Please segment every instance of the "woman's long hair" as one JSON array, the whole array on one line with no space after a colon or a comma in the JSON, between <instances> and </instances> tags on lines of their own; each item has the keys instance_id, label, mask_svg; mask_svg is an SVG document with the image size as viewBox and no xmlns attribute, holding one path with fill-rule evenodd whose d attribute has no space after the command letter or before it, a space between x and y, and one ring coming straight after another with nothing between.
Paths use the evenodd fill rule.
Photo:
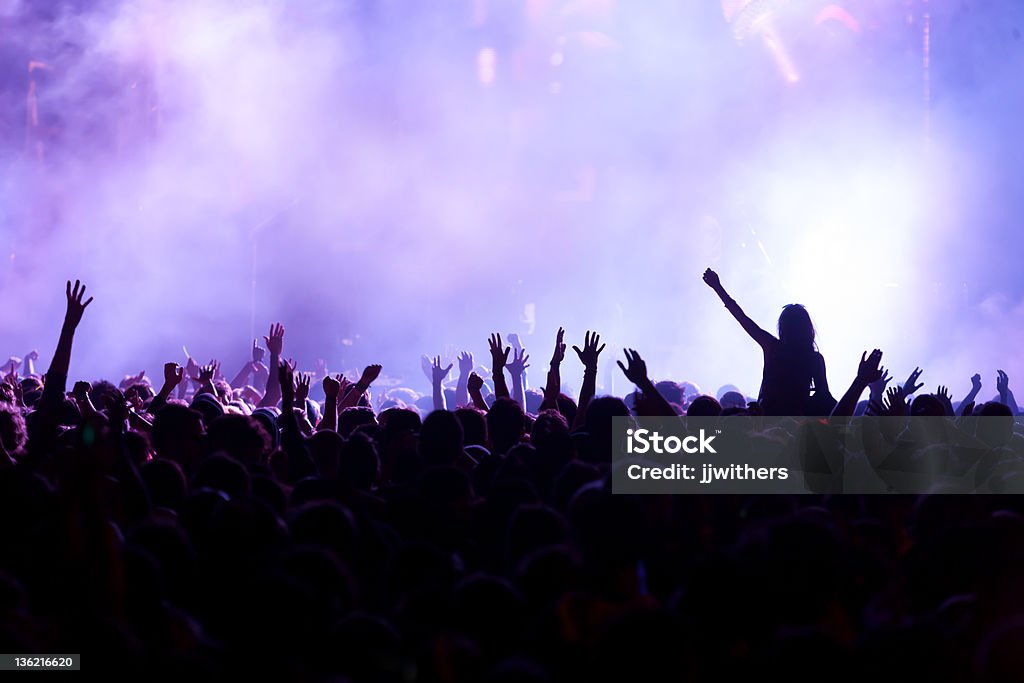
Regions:
<instances>
[{"instance_id":1,"label":"woman's long hair","mask_svg":"<svg viewBox=\"0 0 1024 683\"><path fill-rule=\"evenodd\" d=\"M810 317L803 305L799 304L787 304L783 309L778 320L778 332L779 340L785 345L795 348L805 348L816 350L815 339L815 330Z\"/></svg>"}]
</instances>

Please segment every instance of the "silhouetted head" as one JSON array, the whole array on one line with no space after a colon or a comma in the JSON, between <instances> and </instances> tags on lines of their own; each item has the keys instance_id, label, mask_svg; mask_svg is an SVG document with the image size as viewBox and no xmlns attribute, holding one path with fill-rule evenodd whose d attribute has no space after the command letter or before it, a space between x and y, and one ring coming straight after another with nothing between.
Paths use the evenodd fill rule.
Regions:
<instances>
[{"instance_id":1,"label":"silhouetted head","mask_svg":"<svg viewBox=\"0 0 1024 683\"><path fill-rule=\"evenodd\" d=\"M778 320L778 333L779 339L782 343L797 346L814 347L815 331L810 317L803 305L799 304L787 304L783 309Z\"/></svg>"},{"instance_id":2,"label":"silhouetted head","mask_svg":"<svg viewBox=\"0 0 1024 683\"><path fill-rule=\"evenodd\" d=\"M525 429L524 414L519 404L509 398L499 398L488 412L486 417L488 432L492 445L491 452L498 454L504 454L521 439Z\"/></svg>"},{"instance_id":3,"label":"silhouetted head","mask_svg":"<svg viewBox=\"0 0 1024 683\"><path fill-rule=\"evenodd\" d=\"M700 417L715 417L720 415L722 411L722 407L716 399L710 396L703 395L694 399L690 404L687 410L687 416Z\"/></svg>"},{"instance_id":4,"label":"silhouetted head","mask_svg":"<svg viewBox=\"0 0 1024 683\"><path fill-rule=\"evenodd\" d=\"M684 397L683 391L677 383L666 380L656 382L655 387L659 394L669 402L675 404L679 404L683 403Z\"/></svg>"},{"instance_id":5,"label":"silhouetted head","mask_svg":"<svg viewBox=\"0 0 1024 683\"><path fill-rule=\"evenodd\" d=\"M456 461L464 446L464 434L461 424L453 412L442 410L435 410L429 414L422 424L420 435L419 449L421 457L428 464L450 464Z\"/></svg>"}]
</instances>

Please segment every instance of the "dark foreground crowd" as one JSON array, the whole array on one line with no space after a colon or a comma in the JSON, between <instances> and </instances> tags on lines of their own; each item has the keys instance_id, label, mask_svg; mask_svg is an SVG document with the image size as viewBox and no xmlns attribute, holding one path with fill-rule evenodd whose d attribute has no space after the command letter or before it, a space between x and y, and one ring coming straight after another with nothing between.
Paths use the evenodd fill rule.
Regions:
<instances>
[{"instance_id":1,"label":"dark foreground crowd","mask_svg":"<svg viewBox=\"0 0 1024 683\"><path fill-rule=\"evenodd\" d=\"M609 482L613 416L736 415L947 417L951 424L974 415L1009 418L1017 413L1008 377L999 372L996 400L978 403L979 376L969 397L955 403L945 389L918 395L920 370L890 389L879 351L864 355L848 391L833 399L806 310L786 307L776 336L756 327L708 270L704 278L765 354L764 381L756 401L735 392L701 396L691 384L651 381L641 355L629 349L617 364L637 389L624 400L596 392L600 338L590 333L574 351L585 371L577 398L563 391L559 372L568 350L559 330L542 391L525 388L526 352L490 338L490 372L477 372L470 354L459 355L456 382L447 384L455 363L425 361L432 394L371 389L382 368L371 364L358 378L299 372L284 359L284 328L275 324L236 377L227 382L217 364L166 364L159 387L140 374L119 383L68 381L74 333L89 303L82 285L68 283L66 315L49 369L35 374L36 353L10 363L0 393L0 651L8 653L82 653L82 670L114 670L142 680L432 681L763 680L1022 680L1024 664L1024 498L1005 494L1024 473L1024 440L1011 419L989 434L973 468L985 469L980 496L613 496Z\"/></svg>"}]
</instances>

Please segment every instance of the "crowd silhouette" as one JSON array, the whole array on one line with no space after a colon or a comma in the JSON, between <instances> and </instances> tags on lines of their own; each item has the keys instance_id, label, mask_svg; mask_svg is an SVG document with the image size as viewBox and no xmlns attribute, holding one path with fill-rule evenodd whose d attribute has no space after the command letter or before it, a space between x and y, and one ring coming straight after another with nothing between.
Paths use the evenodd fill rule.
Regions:
<instances>
[{"instance_id":1,"label":"crowd silhouette","mask_svg":"<svg viewBox=\"0 0 1024 683\"><path fill-rule=\"evenodd\" d=\"M974 375L970 394L956 402L944 386L923 394L920 367L893 387L880 350L865 352L847 392L833 399L810 317L799 304L783 308L775 337L748 318L709 268L703 278L762 351L765 371L756 401L729 387L710 396L682 378L654 380L639 352L628 348L616 363L636 390L623 397L598 394L597 375L605 346L592 331L568 355L564 330L558 329L542 389L528 389L523 379L531 358L518 339L489 338L489 369L479 368L470 353L422 359L431 392L373 388L383 368L369 364L357 378L329 373L323 361L307 374L286 359L284 326L274 323L229 383L217 363L167 363L157 385L141 372L118 381L72 381L71 360L76 330L93 301L80 282L67 282L65 318L47 371L36 373L37 352L9 360L0 389L0 500L4 552L0 556L0 648L5 652L81 652L84 669L108 669L159 680L247 676L283 680L397 681L730 680L745 676L854 680L870 675L953 680L1019 680L1024 671L1024 573L1024 498L1008 494L1024 490L1024 437L1013 420L989 431L970 423L987 448L965 463L988 496L625 496L611 491L612 418L623 416L783 416L790 420L758 437L783 449L793 446L803 418L942 417L956 430L976 416L1007 418L1019 414L1006 373L998 371L994 400L981 402L982 377ZM584 380L575 398L562 389L561 365L582 363Z\"/></svg>"}]
</instances>

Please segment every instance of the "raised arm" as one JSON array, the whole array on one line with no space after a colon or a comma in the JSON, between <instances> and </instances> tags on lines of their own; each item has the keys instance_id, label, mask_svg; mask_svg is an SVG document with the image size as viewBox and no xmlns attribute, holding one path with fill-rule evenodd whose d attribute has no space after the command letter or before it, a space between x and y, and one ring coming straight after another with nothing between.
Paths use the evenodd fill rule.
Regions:
<instances>
[{"instance_id":1,"label":"raised arm","mask_svg":"<svg viewBox=\"0 0 1024 683\"><path fill-rule=\"evenodd\" d=\"M577 428L582 426L587 406L596 393L596 379L599 355L605 348L604 344L598 346L600 339L599 333L587 331L585 335L585 342L582 350L574 344L573 348L584 366L584 376L579 398L577 412L573 427Z\"/></svg>"},{"instance_id":2,"label":"raised arm","mask_svg":"<svg viewBox=\"0 0 1024 683\"><path fill-rule=\"evenodd\" d=\"M489 347L492 360L492 380L494 384L495 398L509 397L509 392L504 375L504 369L508 361L510 351L510 347L502 347L500 334L491 334L489 341Z\"/></svg>"},{"instance_id":3,"label":"raised arm","mask_svg":"<svg viewBox=\"0 0 1024 683\"><path fill-rule=\"evenodd\" d=\"M751 338L763 348L775 341L774 337L768 332L759 327L756 323L745 314L735 300L731 298L722 285L718 274L709 268L704 273L703 280L719 297L727 309Z\"/></svg>"},{"instance_id":4,"label":"raised arm","mask_svg":"<svg viewBox=\"0 0 1024 683\"><path fill-rule=\"evenodd\" d=\"M69 368L74 335L77 327L81 321L85 308L93 301L93 297L83 301L86 287L76 280L73 289L70 280L66 286L66 312L55 352L48 369L41 403L46 406L59 404L66 392L66 385Z\"/></svg>"},{"instance_id":5,"label":"raised arm","mask_svg":"<svg viewBox=\"0 0 1024 683\"><path fill-rule=\"evenodd\" d=\"M458 408L469 404L468 381L469 377L473 370L473 356L468 352L463 352L458 357L459 369L459 373L455 395L455 407Z\"/></svg>"},{"instance_id":6,"label":"raised arm","mask_svg":"<svg viewBox=\"0 0 1024 683\"><path fill-rule=\"evenodd\" d=\"M315 471L315 467L312 464L305 439L302 435L297 418L294 411L295 399L294 368L286 362L281 362L276 366L277 372L270 373L278 376L278 386L282 394L281 403L281 413L278 419L282 430L282 448L289 456L289 473Z\"/></svg>"},{"instance_id":7,"label":"raised arm","mask_svg":"<svg viewBox=\"0 0 1024 683\"><path fill-rule=\"evenodd\" d=\"M201 367L196 379L198 386L195 396L204 393L209 394L217 400L218 396L214 383L214 379L220 363L213 359L210 364Z\"/></svg>"},{"instance_id":8,"label":"raised arm","mask_svg":"<svg viewBox=\"0 0 1024 683\"><path fill-rule=\"evenodd\" d=\"M512 380L512 398L517 403L525 410L525 378L526 370L529 366L528 362L529 356L521 346L513 351L513 359L508 365L509 372Z\"/></svg>"},{"instance_id":9,"label":"raised arm","mask_svg":"<svg viewBox=\"0 0 1024 683\"><path fill-rule=\"evenodd\" d=\"M34 361L38 360L39 354L37 350L32 350L23 357L23 366L22 375L26 377L35 376L35 370Z\"/></svg>"},{"instance_id":10,"label":"raised arm","mask_svg":"<svg viewBox=\"0 0 1024 683\"><path fill-rule=\"evenodd\" d=\"M960 403L960 409L959 413L961 417L970 413L966 412L968 408L973 409L977 397L982 387L981 379L981 375L976 372L971 378L972 387L968 394Z\"/></svg>"},{"instance_id":11,"label":"raised arm","mask_svg":"<svg viewBox=\"0 0 1024 683\"><path fill-rule=\"evenodd\" d=\"M263 349L259 347L258 341L254 339L252 349L252 359L244 364L238 373L230 383L233 388L240 388L249 384L248 379L250 375L255 372L256 364L263 359Z\"/></svg>"},{"instance_id":12,"label":"raised arm","mask_svg":"<svg viewBox=\"0 0 1024 683\"><path fill-rule=\"evenodd\" d=\"M149 405L149 412L153 414L166 403L171 394L184 378L184 369L174 362L169 362L164 365L163 377L164 375L164 384Z\"/></svg>"},{"instance_id":13,"label":"raised arm","mask_svg":"<svg viewBox=\"0 0 1024 683\"><path fill-rule=\"evenodd\" d=\"M881 350L875 349L869 355L864 351L859 364L857 373L850 387L835 406L831 414L832 417L851 417L854 413L858 402L865 389L882 378L882 371L879 366L882 356Z\"/></svg>"},{"instance_id":14,"label":"raised arm","mask_svg":"<svg viewBox=\"0 0 1024 683\"><path fill-rule=\"evenodd\" d=\"M1019 410L1012 392L1009 388L1009 379L1007 373L1001 370L997 370L997 388L999 396L999 402L1009 407L1014 416L1019 415Z\"/></svg>"},{"instance_id":15,"label":"raised arm","mask_svg":"<svg viewBox=\"0 0 1024 683\"><path fill-rule=\"evenodd\" d=\"M670 403L657 390L652 380L648 377L646 363L634 349L624 349L627 365L623 365L621 361L616 361L626 377L630 381L642 391L646 400L653 408L655 416L678 416Z\"/></svg>"},{"instance_id":16,"label":"raised arm","mask_svg":"<svg viewBox=\"0 0 1024 683\"><path fill-rule=\"evenodd\" d=\"M436 411L446 409L444 398L443 383L454 365L450 364L446 367L442 366L440 356L436 356L432 364L432 387L433 409Z\"/></svg>"},{"instance_id":17,"label":"raised arm","mask_svg":"<svg viewBox=\"0 0 1024 683\"><path fill-rule=\"evenodd\" d=\"M364 394L379 375L382 369L381 364L372 364L365 367L359 379L351 390L347 391L343 398L338 405L340 409L356 406Z\"/></svg>"},{"instance_id":18,"label":"raised arm","mask_svg":"<svg viewBox=\"0 0 1024 683\"><path fill-rule=\"evenodd\" d=\"M517 356L524 356L525 350L517 333L512 332L508 334L508 340L513 352L513 359ZM521 383L524 393L528 386L526 369L524 368L520 374ZM513 397L515 400L515 376L513 373ZM522 404L525 410L525 398ZM509 369L512 375L511 363Z\"/></svg>"},{"instance_id":19,"label":"raised arm","mask_svg":"<svg viewBox=\"0 0 1024 683\"><path fill-rule=\"evenodd\" d=\"M271 325L268 335L264 337L265 343L270 354L269 366L271 370L268 374L264 396L260 402L259 407L274 407L281 398L280 373L280 360L283 347L284 327L279 323Z\"/></svg>"},{"instance_id":20,"label":"raised arm","mask_svg":"<svg viewBox=\"0 0 1024 683\"><path fill-rule=\"evenodd\" d=\"M467 389L473 405L480 410L486 412L488 407L482 393L482 389L484 385L483 379L473 371L467 381Z\"/></svg>"},{"instance_id":21,"label":"raised arm","mask_svg":"<svg viewBox=\"0 0 1024 683\"><path fill-rule=\"evenodd\" d=\"M560 327L556 336L556 341L547 376L543 401L541 406L541 410L549 409L558 410L558 397L560 393L561 384L560 371L560 364L564 358L566 347L564 341L564 329Z\"/></svg>"},{"instance_id":22,"label":"raised arm","mask_svg":"<svg viewBox=\"0 0 1024 683\"><path fill-rule=\"evenodd\" d=\"M328 375L323 377L322 384L325 395L325 403L322 416L320 422L317 426L317 431L327 430L330 431L337 431L338 406L338 397L342 386L341 382L342 376L339 374L335 379Z\"/></svg>"}]
</instances>

